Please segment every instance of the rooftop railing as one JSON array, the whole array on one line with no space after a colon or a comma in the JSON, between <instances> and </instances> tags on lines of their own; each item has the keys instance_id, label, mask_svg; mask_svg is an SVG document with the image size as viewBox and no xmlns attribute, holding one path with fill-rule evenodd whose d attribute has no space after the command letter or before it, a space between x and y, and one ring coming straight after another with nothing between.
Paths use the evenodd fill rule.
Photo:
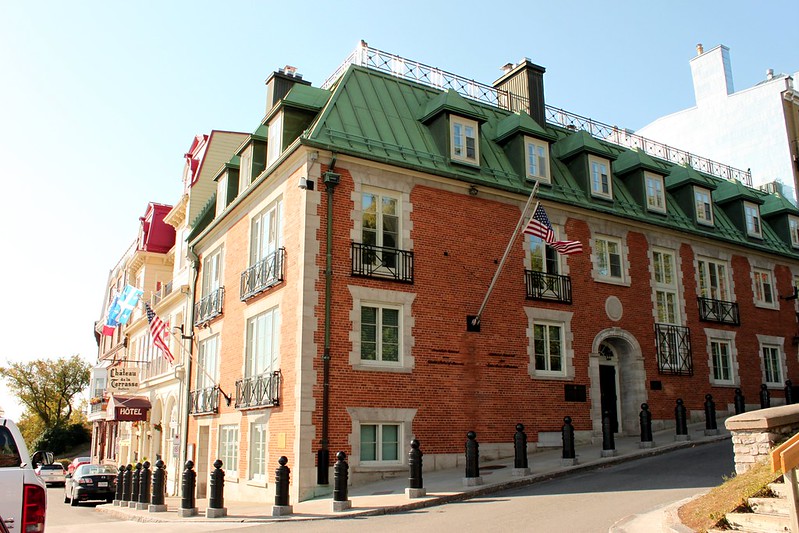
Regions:
<instances>
[{"instance_id":1,"label":"rooftop railing","mask_svg":"<svg viewBox=\"0 0 799 533\"><path fill-rule=\"evenodd\" d=\"M370 47L363 40L322 86L323 90L332 87L351 63L383 72L442 90L451 89L465 97L505 109L530 108L525 98L455 74ZM551 106L546 105L546 119L549 123L570 129L586 131L593 136L623 147L640 150L652 156L677 164L687 165L705 173L730 181L737 180L750 187L752 183L751 172L742 170L639 136L628 130L606 124Z\"/></svg>"}]
</instances>

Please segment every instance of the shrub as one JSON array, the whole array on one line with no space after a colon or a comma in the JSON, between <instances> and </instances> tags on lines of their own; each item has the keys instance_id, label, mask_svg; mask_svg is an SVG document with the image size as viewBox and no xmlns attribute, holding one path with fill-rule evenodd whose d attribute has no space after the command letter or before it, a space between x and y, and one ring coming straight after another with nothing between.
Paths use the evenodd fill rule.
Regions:
<instances>
[{"instance_id":1,"label":"shrub","mask_svg":"<svg viewBox=\"0 0 799 533\"><path fill-rule=\"evenodd\" d=\"M91 438L91 434L86 427L78 423L74 423L66 426L47 429L37 440L34 445L34 450L39 450L50 451L57 455L71 448L90 442Z\"/></svg>"}]
</instances>

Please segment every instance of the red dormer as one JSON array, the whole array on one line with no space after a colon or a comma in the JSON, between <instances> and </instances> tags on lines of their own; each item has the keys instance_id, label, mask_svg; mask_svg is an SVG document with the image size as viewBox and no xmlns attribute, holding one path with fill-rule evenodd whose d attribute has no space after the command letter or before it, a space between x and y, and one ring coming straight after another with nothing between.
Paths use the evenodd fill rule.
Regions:
<instances>
[{"instance_id":1,"label":"red dormer","mask_svg":"<svg viewBox=\"0 0 799 533\"><path fill-rule=\"evenodd\" d=\"M144 216L139 219L141 223L138 241L138 250L142 251L158 253L166 253L175 245L175 228L164 222L165 215L170 212L172 206L150 202L148 205Z\"/></svg>"},{"instance_id":2,"label":"red dormer","mask_svg":"<svg viewBox=\"0 0 799 533\"><path fill-rule=\"evenodd\" d=\"M183 180L184 188L184 193L187 193L189 189L193 186L197 179L198 175L198 171L208 144L209 135L204 134L196 135L189 150L184 155L186 162L184 169L184 176Z\"/></svg>"}]
</instances>

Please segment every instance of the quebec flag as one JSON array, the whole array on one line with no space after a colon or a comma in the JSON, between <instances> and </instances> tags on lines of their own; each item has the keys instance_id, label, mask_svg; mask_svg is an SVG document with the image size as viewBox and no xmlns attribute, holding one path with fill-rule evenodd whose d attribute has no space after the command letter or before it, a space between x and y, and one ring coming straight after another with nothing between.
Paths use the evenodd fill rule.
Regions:
<instances>
[{"instance_id":1,"label":"quebec flag","mask_svg":"<svg viewBox=\"0 0 799 533\"><path fill-rule=\"evenodd\" d=\"M141 295L143 294L143 291L130 285L126 285L119 297L113 301L108 316L107 325L117 325L126 324Z\"/></svg>"},{"instance_id":2,"label":"quebec flag","mask_svg":"<svg viewBox=\"0 0 799 533\"><path fill-rule=\"evenodd\" d=\"M108 310L105 323L103 329L103 335L112 336L114 332L114 330L119 324L117 320L119 312L119 294L113 296L113 298Z\"/></svg>"}]
</instances>

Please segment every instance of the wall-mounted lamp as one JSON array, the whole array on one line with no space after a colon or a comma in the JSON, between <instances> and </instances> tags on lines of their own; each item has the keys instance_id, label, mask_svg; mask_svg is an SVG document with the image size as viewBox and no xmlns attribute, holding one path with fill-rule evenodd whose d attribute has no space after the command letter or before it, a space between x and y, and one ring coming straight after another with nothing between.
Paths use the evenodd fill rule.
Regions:
<instances>
[{"instance_id":1,"label":"wall-mounted lamp","mask_svg":"<svg viewBox=\"0 0 799 533\"><path fill-rule=\"evenodd\" d=\"M314 181L310 180L305 177L300 177L298 183L298 188L302 189L303 190L314 190Z\"/></svg>"},{"instance_id":2,"label":"wall-mounted lamp","mask_svg":"<svg viewBox=\"0 0 799 533\"><path fill-rule=\"evenodd\" d=\"M476 196L478 193L478 189L473 185L471 185L468 191L470 196Z\"/></svg>"}]
</instances>

